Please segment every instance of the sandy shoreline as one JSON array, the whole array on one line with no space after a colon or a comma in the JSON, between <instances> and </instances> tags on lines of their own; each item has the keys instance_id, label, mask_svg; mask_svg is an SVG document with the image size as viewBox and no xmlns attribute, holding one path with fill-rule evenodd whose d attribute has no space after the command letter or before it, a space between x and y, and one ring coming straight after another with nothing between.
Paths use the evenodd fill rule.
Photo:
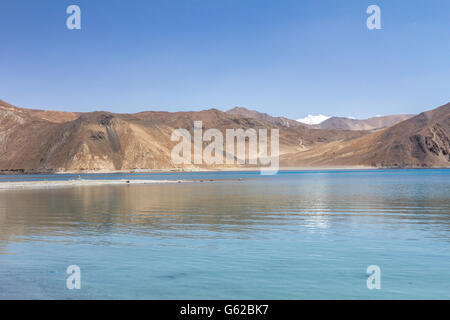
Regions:
<instances>
[{"instance_id":1,"label":"sandy shoreline","mask_svg":"<svg viewBox=\"0 0 450 320\"><path fill-rule=\"evenodd\" d=\"M22 181L0 181L0 190L42 189L69 187L100 186L113 185L159 184L174 183L183 183L223 181L229 181L231 180L242 181L242 178L230 179L212 178L200 178L198 179L182 179L160 180L123 179L83 179L61 180L62 181L52 180ZM235 170L216 170L194 171L181 171L177 172L164 170L158 171L154 170L142 172L119 171L111 172L84 172L84 174L116 174L151 173L182 173L195 172L199 173L228 172L241 172L245 171L250 172L255 172L260 170L245 168L247 169ZM338 171L355 170L379 170L383 168L357 166L351 167L333 167L329 168L319 167L288 167L280 168L279 172L286 171L309 171L334 170ZM60 174L75 174L70 172L66 172L62 173L48 173L57 175ZM423 169L433 169L431 168L420 168ZM33 174L28 175L33 176Z\"/></svg>"},{"instance_id":2,"label":"sandy shoreline","mask_svg":"<svg viewBox=\"0 0 450 320\"><path fill-rule=\"evenodd\" d=\"M218 172L216 173L225 172L253 172L258 171L258 172L262 169L266 169L266 167L234 167L230 168L215 168L211 169L203 168L185 168L181 170L179 169L145 169L123 170L106 171L98 170L87 170L82 172L76 171L54 172L54 174L101 174L112 174L155 173L173 173L171 174L180 173L211 173ZM324 167L316 166L318 167L308 166L303 167L299 166L294 167L281 167L277 170L282 171L295 171L299 170L304 171L329 170L371 170L382 169L382 168L367 166L322 166Z\"/></svg>"},{"instance_id":3,"label":"sandy shoreline","mask_svg":"<svg viewBox=\"0 0 450 320\"><path fill-rule=\"evenodd\" d=\"M119 185L154 184L177 183L185 182L182 180L128 180L124 179L116 180L85 180L82 179L78 180L52 181L17 181L0 182L0 190L34 189L55 188L66 187L89 186Z\"/></svg>"},{"instance_id":4,"label":"sandy shoreline","mask_svg":"<svg viewBox=\"0 0 450 320\"><path fill-rule=\"evenodd\" d=\"M1 172L0 177L3 175L23 175L52 174L58 175L75 174L164 174L168 173L173 174L182 173L209 173L232 172L258 172L262 169L267 169L264 167L259 168L257 167L235 167L231 168L216 168L212 169L202 168L167 169L144 169L122 170L94 170L72 171L34 171L12 172ZM366 170L389 169L389 168L374 167L368 166L307 166L303 167L299 166L293 167L280 167L277 171L306 171L329 170Z\"/></svg>"}]
</instances>

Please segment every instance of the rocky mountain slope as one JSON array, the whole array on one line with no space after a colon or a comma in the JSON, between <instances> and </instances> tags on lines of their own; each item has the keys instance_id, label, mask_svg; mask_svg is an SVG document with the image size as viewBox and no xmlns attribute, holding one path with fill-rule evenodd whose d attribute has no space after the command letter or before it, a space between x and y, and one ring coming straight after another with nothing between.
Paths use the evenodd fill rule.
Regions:
<instances>
[{"instance_id":1,"label":"rocky mountain slope","mask_svg":"<svg viewBox=\"0 0 450 320\"><path fill-rule=\"evenodd\" d=\"M204 130L211 128L219 129L225 135L225 130L234 128L279 129L280 137L280 163L281 167L318 166L360 166L393 167L448 167L450 163L450 144L449 140L450 104L403 121L389 128L376 131L363 131L316 129L301 125L291 125L270 116L266 117L249 113L224 112L214 109L197 112L178 112L174 113L150 111L133 114L117 114L106 112L79 113L37 110L18 108L0 100L0 173L72 172L163 169L162 170L196 169L195 165L176 165L172 163L170 153L176 142L169 140L173 130L183 128L192 131L194 121L202 121ZM239 166L237 165L201 166L199 167L219 169Z\"/></svg>"},{"instance_id":2,"label":"rocky mountain slope","mask_svg":"<svg viewBox=\"0 0 450 320\"><path fill-rule=\"evenodd\" d=\"M371 130L390 127L400 122L409 119L415 115L400 114L402 115L395 115L375 117L363 120L360 120L342 117L332 117L326 120L319 124L315 125L316 128L324 129L343 130Z\"/></svg>"},{"instance_id":3,"label":"rocky mountain slope","mask_svg":"<svg viewBox=\"0 0 450 320\"><path fill-rule=\"evenodd\" d=\"M301 126L310 127L309 125L301 123L297 121L283 117L274 117L269 115L265 113L261 113L257 111L248 109L241 107L236 107L227 111L228 114L239 115L248 118L258 119L274 124L278 126L287 127L294 127Z\"/></svg>"},{"instance_id":4,"label":"rocky mountain slope","mask_svg":"<svg viewBox=\"0 0 450 320\"><path fill-rule=\"evenodd\" d=\"M40 111L18 108L0 100L0 173L11 173L59 172L76 171L107 171L147 169L193 169L193 165L175 166L171 160L171 151L176 142L169 140L174 129L184 128L192 132L194 121L202 121L204 129L215 128L220 130L225 137L225 129L276 128L280 129L280 154L291 153L339 139L347 139L364 135L362 132L342 132L330 130L311 130L301 126L287 128L265 121L222 112L214 109L197 112L145 112L134 114L117 114L106 112L76 113L47 111ZM218 168L228 167L224 165L213 167Z\"/></svg>"},{"instance_id":5,"label":"rocky mountain slope","mask_svg":"<svg viewBox=\"0 0 450 320\"><path fill-rule=\"evenodd\" d=\"M375 131L361 137L344 141L335 141L306 151L282 156L283 163L288 166L293 165L300 166L359 165L378 167L450 167L450 103L437 108L420 114L386 129Z\"/></svg>"}]
</instances>

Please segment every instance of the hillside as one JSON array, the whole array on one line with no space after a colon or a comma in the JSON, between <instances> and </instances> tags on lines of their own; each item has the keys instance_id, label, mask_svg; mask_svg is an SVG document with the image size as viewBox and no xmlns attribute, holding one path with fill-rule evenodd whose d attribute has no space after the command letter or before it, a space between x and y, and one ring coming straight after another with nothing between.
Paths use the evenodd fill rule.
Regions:
<instances>
[{"instance_id":1,"label":"hillside","mask_svg":"<svg viewBox=\"0 0 450 320\"><path fill-rule=\"evenodd\" d=\"M227 111L228 114L239 115L248 118L258 119L274 124L278 126L287 127L296 127L300 126L309 127L311 126L283 117L275 117L271 116L266 113L261 113L257 111L248 109L241 107L236 107Z\"/></svg>"},{"instance_id":2,"label":"hillside","mask_svg":"<svg viewBox=\"0 0 450 320\"><path fill-rule=\"evenodd\" d=\"M99 171L170 169L194 169L194 165L176 166L171 162L170 152L176 143L169 140L174 129L185 128L192 132L193 122L201 120L205 129L214 128L219 129L225 136L225 129L240 128L245 130L249 128L278 128L280 132L280 154L289 154L338 140L346 140L364 135L364 132L353 132L326 130L312 130L300 125L295 127L284 127L265 121L227 113L214 109L197 112L178 112L174 113L150 111L133 114L117 114L106 112L79 113L44 111L18 108L1 101L0 106L0 173L34 173L38 172ZM223 165L215 168L227 167Z\"/></svg>"},{"instance_id":3,"label":"hillside","mask_svg":"<svg viewBox=\"0 0 450 320\"><path fill-rule=\"evenodd\" d=\"M319 124L315 125L316 128L324 129L341 130L371 130L391 127L392 126L400 122L409 119L415 115L391 115L389 116L385 116L373 117L368 119L362 120L340 117L332 117L326 120Z\"/></svg>"},{"instance_id":4,"label":"hillside","mask_svg":"<svg viewBox=\"0 0 450 320\"><path fill-rule=\"evenodd\" d=\"M438 108L420 114L386 129L370 133L361 137L344 141L336 141L306 151L282 156L281 162L288 166L328 166L332 165L339 166L359 165L377 167L450 167L450 103Z\"/></svg>"},{"instance_id":5,"label":"hillside","mask_svg":"<svg viewBox=\"0 0 450 320\"><path fill-rule=\"evenodd\" d=\"M215 127L225 135L225 129L275 128L280 130L280 163L281 167L360 166L387 167L448 167L450 163L450 104L423 113L385 129L373 131L315 129L301 125L291 126L272 117L252 112L224 112L214 109L197 112L166 112L150 111L133 114L118 114L102 111L86 113L78 113L18 108L0 100L0 173L69 172L135 170L150 170L154 169L169 170L193 170L197 168L193 165L174 165L171 160L171 151L176 142L169 141L173 130L183 128L192 131L194 121L202 121L204 130ZM238 167L238 165L203 166L198 168L220 169Z\"/></svg>"}]
</instances>

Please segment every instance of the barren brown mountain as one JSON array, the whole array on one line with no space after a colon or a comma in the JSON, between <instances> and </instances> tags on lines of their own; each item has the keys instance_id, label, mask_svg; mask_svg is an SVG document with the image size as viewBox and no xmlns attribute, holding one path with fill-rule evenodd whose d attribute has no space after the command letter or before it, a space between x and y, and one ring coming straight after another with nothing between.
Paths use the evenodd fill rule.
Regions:
<instances>
[{"instance_id":1,"label":"barren brown mountain","mask_svg":"<svg viewBox=\"0 0 450 320\"><path fill-rule=\"evenodd\" d=\"M265 113L261 113L257 111L247 109L243 107L236 107L227 111L228 114L239 115L244 117L257 119L272 123L278 126L287 127L296 127L298 126L311 127L310 125L304 124L294 120L283 117L274 117L269 115Z\"/></svg>"},{"instance_id":2,"label":"barren brown mountain","mask_svg":"<svg viewBox=\"0 0 450 320\"><path fill-rule=\"evenodd\" d=\"M376 129L387 128L392 126L400 122L409 119L415 115L402 114L400 115L396 115L373 117L368 119L362 120L340 117L332 117L317 125L314 126L317 128L323 129L346 130L371 130Z\"/></svg>"},{"instance_id":3,"label":"barren brown mountain","mask_svg":"<svg viewBox=\"0 0 450 320\"><path fill-rule=\"evenodd\" d=\"M450 103L436 109L422 113L414 117L399 123L389 128L370 133L361 137L344 141L336 141L301 152L282 156L282 162L287 166L345 166L359 165L377 167L450 167Z\"/></svg>"},{"instance_id":4,"label":"barren brown mountain","mask_svg":"<svg viewBox=\"0 0 450 320\"><path fill-rule=\"evenodd\" d=\"M7 173L60 172L73 171L107 171L148 169L158 169L169 170L177 167L171 161L171 150L176 143L169 140L174 129L183 128L192 131L194 121L203 121L204 129L217 128L224 133L225 129L240 128L244 129L253 128L278 128L287 130L280 130L280 153L292 153L316 145L324 144L337 139L347 139L360 136L365 133L323 130L310 130L302 126L291 128L280 127L266 121L230 114L213 109L197 112L145 112L134 114L115 114L107 112L78 113L45 111L17 108L0 100L0 172ZM194 169L194 166L186 165L181 169Z\"/></svg>"},{"instance_id":5,"label":"barren brown mountain","mask_svg":"<svg viewBox=\"0 0 450 320\"><path fill-rule=\"evenodd\" d=\"M212 109L199 112L178 112L174 113L149 111L133 114L117 114L106 112L79 113L37 110L18 108L0 100L0 171L6 173L67 172L135 170L139 169L148 170L156 169L167 170L190 170L199 169L191 165L177 166L172 163L170 154L173 147L177 142L171 142L170 137L174 129L185 128L192 132L193 121L202 121L204 129L217 128L223 132L227 129L238 128L246 129L277 128L280 133L281 166L395 166L410 167L449 166L450 161L449 156L449 105L424 113L386 129L375 132L367 131L334 130L312 129L302 125L290 126L283 122L278 123L272 119L252 118L250 114L239 114ZM226 166L216 166L208 168L221 169Z\"/></svg>"}]
</instances>

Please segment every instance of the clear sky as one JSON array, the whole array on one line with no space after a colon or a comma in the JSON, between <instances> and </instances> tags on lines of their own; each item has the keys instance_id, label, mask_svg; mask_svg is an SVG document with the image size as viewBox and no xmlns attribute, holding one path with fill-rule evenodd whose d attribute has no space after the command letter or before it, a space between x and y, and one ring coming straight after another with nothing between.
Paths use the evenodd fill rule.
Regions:
<instances>
[{"instance_id":1,"label":"clear sky","mask_svg":"<svg viewBox=\"0 0 450 320\"><path fill-rule=\"evenodd\" d=\"M198 110L215 107L224 111L238 105L296 119L311 113L362 118L395 113L417 113L450 102L450 1L446 0L358 0L328 0L158 0L81 0L0 0L0 98L17 106L76 111L106 110L116 112L134 112L148 110ZM66 7L75 3L81 7L81 30L67 30L66 25ZM366 9L371 3L381 7L381 30L368 30Z\"/></svg>"}]
</instances>

